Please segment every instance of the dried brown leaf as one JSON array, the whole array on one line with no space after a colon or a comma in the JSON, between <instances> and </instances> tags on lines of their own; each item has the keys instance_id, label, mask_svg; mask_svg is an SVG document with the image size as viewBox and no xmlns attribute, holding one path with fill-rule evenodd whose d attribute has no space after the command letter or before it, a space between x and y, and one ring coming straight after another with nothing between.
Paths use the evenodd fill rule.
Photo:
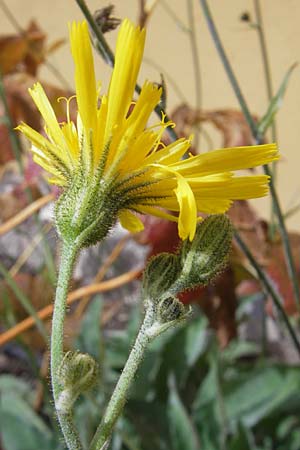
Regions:
<instances>
[{"instance_id":1,"label":"dried brown leaf","mask_svg":"<svg viewBox=\"0 0 300 450\"><path fill-rule=\"evenodd\" d=\"M200 110L194 109L184 103L174 110L171 116L176 124L176 132L181 137L189 136L193 132L193 127L206 122L211 123L221 133L223 142L222 143L222 147L228 147L253 145L255 142L252 136L251 131L244 117L243 113L237 110L229 109L211 110ZM257 117L253 116L254 120L257 121Z\"/></svg>"}]
</instances>

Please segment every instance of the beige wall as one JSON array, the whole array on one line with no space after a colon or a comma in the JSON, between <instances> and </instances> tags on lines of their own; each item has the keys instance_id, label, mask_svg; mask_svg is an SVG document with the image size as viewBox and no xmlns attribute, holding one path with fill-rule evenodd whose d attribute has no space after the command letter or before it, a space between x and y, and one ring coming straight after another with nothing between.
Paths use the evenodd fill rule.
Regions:
<instances>
[{"instance_id":1,"label":"beige wall","mask_svg":"<svg viewBox=\"0 0 300 450\"><path fill-rule=\"evenodd\" d=\"M219 30L237 76L243 88L244 94L253 112L259 115L263 114L267 104L260 51L256 31L238 19L243 11L248 11L254 16L252 0L209 0ZM188 36L176 24L162 5L158 4L149 25L145 55L163 66L179 85L187 100L193 105L195 96L191 54ZM300 201L300 71L300 65L293 76L277 121L280 147L283 157L279 167L278 187L282 204L285 210ZM300 60L300 0L261 0L273 77L274 87L278 86L287 69L296 61ZM204 108L210 109L214 108L237 107L237 103L211 40L197 0L194 3L198 30L197 30L202 77L202 102ZM82 17L74 0L5 0L23 27L34 16L53 40L63 36L67 37L67 22ZM121 17L127 17L136 20L138 0L116 0L112 2L105 2L98 0L88 0L91 11L113 2L116 6L116 14ZM51 57L51 62L59 68L72 85L73 80L71 59L67 44ZM174 10L184 23L187 23L187 0L164 1ZM159 73L145 63L142 69L141 80L146 77L159 81ZM97 64L98 79L108 80L109 70L99 58ZM1 33L13 32L13 27L0 10ZM254 202L266 218L269 213L269 200L263 199ZM168 98L168 108L172 109L180 101L170 86ZM290 229L299 229L300 212L288 221ZM41 75L45 79L54 81L53 76L44 68ZM115 40L116 32L108 36L112 46Z\"/></svg>"}]
</instances>

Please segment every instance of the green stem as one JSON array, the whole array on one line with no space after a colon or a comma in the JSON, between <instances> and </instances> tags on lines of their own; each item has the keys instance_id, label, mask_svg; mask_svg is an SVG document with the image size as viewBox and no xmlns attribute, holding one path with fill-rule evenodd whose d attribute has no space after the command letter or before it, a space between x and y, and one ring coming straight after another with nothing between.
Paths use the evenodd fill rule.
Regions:
<instances>
[{"instance_id":1,"label":"green stem","mask_svg":"<svg viewBox=\"0 0 300 450\"><path fill-rule=\"evenodd\" d=\"M253 136L259 145L262 141L259 135L257 126L252 116L242 93L240 87L224 49L206 0L199 0L201 5L213 40L228 77L246 120ZM270 183L270 191L272 199L274 211L278 217L279 228L282 239L286 263L289 275L292 285L298 311L300 311L300 293L296 270L291 250L289 239L279 201L274 184L271 178ZM268 166L264 165L263 167L265 174L270 176L271 172Z\"/></svg>"},{"instance_id":2,"label":"green stem","mask_svg":"<svg viewBox=\"0 0 300 450\"><path fill-rule=\"evenodd\" d=\"M266 291L271 297L274 303L286 326L288 332L292 340L300 357L300 343L296 334L283 307L284 301L280 294L275 290L272 282L257 262L255 258L248 247L243 240L237 230L235 230L234 235L235 239L242 250L256 271L258 276L264 287Z\"/></svg>"},{"instance_id":3,"label":"green stem","mask_svg":"<svg viewBox=\"0 0 300 450\"><path fill-rule=\"evenodd\" d=\"M54 401L59 422L66 442L69 450L81 450L82 446L77 432L73 424L71 412L62 412L57 406L62 387L58 378L58 371L63 358L63 348L64 324L66 309L66 303L69 284L78 248L76 244L72 243L70 244L63 244L61 258L60 268L58 277L52 324L51 347L51 379Z\"/></svg>"},{"instance_id":4,"label":"green stem","mask_svg":"<svg viewBox=\"0 0 300 450\"><path fill-rule=\"evenodd\" d=\"M154 314L152 307L148 307L146 311L144 321L137 336L136 340L121 375L116 386L108 405L103 418L97 430L90 446L90 450L101 450L109 440L114 426L121 413L127 398L128 392L137 370L142 360L146 348L148 344L153 337L146 331L150 329L153 322Z\"/></svg>"}]
</instances>

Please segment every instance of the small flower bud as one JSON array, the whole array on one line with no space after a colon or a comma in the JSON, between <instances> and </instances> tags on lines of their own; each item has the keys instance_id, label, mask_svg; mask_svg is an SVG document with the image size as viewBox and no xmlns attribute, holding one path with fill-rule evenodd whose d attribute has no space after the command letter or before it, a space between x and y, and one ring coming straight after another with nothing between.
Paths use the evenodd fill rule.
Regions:
<instances>
[{"instance_id":1,"label":"small flower bud","mask_svg":"<svg viewBox=\"0 0 300 450\"><path fill-rule=\"evenodd\" d=\"M201 284L207 284L222 270L226 263L232 240L232 227L229 219L224 214L208 216L204 221L198 224L195 236L192 242L187 240L183 242L179 255L182 267L182 271L178 281L171 287L170 292L175 293L195 287Z\"/></svg>"},{"instance_id":2,"label":"small flower bud","mask_svg":"<svg viewBox=\"0 0 300 450\"><path fill-rule=\"evenodd\" d=\"M73 404L79 395L93 387L96 383L98 372L98 366L95 360L90 355L77 352L68 351L64 356L58 371L58 380L62 386L62 390L58 400L58 408L62 411L66 412L70 410Z\"/></svg>"},{"instance_id":3,"label":"small flower bud","mask_svg":"<svg viewBox=\"0 0 300 450\"><path fill-rule=\"evenodd\" d=\"M186 313L185 307L184 306L176 297L170 296L161 300L159 303L157 307L157 318L160 323L165 323L180 319L180 317L183 317Z\"/></svg>"},{"instance_id":4,"label":"small flower bud","mask_svg":"<svg viewBox=\"0 0 300 450\"><path fill-rule=\"evenodd\" d=\"M145 297L154 301L161 297L164 292L166 292L178 277L180 273L181 269L180 265L180 261L177 255L166 253L162 253L150 259L144 271L143 278L143 288Z\"/></svg>"}]
</instances>

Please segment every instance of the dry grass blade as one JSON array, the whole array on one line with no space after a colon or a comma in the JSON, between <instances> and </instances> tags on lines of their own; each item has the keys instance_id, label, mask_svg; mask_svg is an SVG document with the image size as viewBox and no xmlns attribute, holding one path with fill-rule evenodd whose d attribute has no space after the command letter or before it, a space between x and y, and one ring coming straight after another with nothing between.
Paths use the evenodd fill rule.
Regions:
<instances>
[{"instance_id":1,"label":"dry grass blade","mask_svg":"<svg viewBox=\"0 0 300 450\"><path fill-rule=\"evenodd\" d=\"M80 288L70 293L67 300L68 306L80 298L84 296L91 295L96 293L103 292L115 289L132 281L138 277L141 273L141 269L134 269L119 276L101 283L94 284ZM0 335L0 345L3 345L13 339L20 334L30 328L35 324L34 320L31 316L20 322L15 326ZM53 310L53 303L40 310L37 314L40 320L44 320L50 316Z\"/></svg>"},{"instance_id":2,"label":"dry grass blade","mask_svg":"<svg viewBox=\"0 0 300 450\"><path fill-rule=\"evenodd\" d=\"M15 277L26 262L35 249L39 244L43 238L43 234L39 233L34 237L32 241L25 249L18 258L14 265L10 268L9 272L13 278L14 277ZM47 223L43 228L42 233L47 234L53 226L52 223Z\"/></svg>"},{"instance_id":3,"label":"dry grass blade","mask_svg":"<svg viewBox=\"0 0 300 450\"><path fill-rule=\"evenodd\" d=\"M26 207L12 218L8 220L4 223L0 225L0 236L6 233L12 229L17 226L28 218L38 210L54 199L55 197L53 193L44 196L35 201Z\"/></svg>"}]
</instances>

